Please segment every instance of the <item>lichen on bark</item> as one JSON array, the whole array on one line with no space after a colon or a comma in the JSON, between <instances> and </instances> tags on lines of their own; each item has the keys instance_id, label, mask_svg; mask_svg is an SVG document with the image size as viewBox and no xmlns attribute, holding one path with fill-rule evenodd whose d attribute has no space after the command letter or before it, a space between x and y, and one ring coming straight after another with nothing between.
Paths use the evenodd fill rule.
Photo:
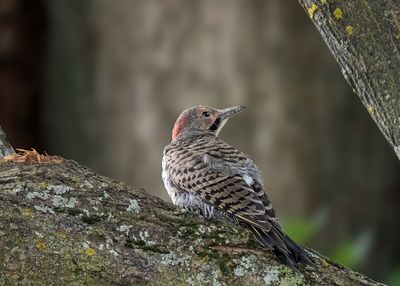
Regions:
<instances>
[{"instance_id":1,"label":"lichen on bark","mask_svg":"<svg viewBox=\"0 0 400 286\"><path fill-rule=\"evenodd\" d=\"M0 285L30 284L35 285L243 285L381 285L359 274L333 264L314 252L309 252L315 259L315 266L303 266L297 271L280 264L270 252L260 247L246 230L226 223L205 220L195 215L184 213L170 204L149 195L143 189L137 189L98 175L74 162L55 157L38 157L41 163L32 161L27 162L15 156L0 160L0 199L2 206L0 215ZM28 156L24 154L27 158L36 158L32 154Z\"/></svg>"},{"instance_id":2,"label":"lichen on bark","mask_svg":"<svg viewBox=\"0 0 400 286\"><path fill-rule=\"evenodd\" d=\"M391 0L387 1L345 0L299 0L299 2L307 12L330 50L342 69L342 73L352 87L387 140L392 146L396 154L400 158L400 72L400 18L399 14L400 8L400 2Z\"/></svg>"}]
</instances>

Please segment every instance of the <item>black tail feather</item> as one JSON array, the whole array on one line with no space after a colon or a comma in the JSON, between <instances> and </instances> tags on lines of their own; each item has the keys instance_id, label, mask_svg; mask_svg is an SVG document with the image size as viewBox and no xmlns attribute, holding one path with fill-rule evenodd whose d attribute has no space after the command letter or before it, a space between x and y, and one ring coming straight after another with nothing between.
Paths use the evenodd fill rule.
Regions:
<instances>
[{"instance_id":1,"label":"black tail feather","mask_svg":"<svg viewBox=\"0 0 400 286\"><path fill-rule=\"evenodd\" d=\"M273 251L275 255L279 258L281 262L295 269L299 263L312 264L312 261L303 248L287 236L280 228L272 226L272 228L268 231L263 230L259 228L253 226L249 226L249 228L253 234L256 239L265 247Z\"/></svg>"}]
</instances>

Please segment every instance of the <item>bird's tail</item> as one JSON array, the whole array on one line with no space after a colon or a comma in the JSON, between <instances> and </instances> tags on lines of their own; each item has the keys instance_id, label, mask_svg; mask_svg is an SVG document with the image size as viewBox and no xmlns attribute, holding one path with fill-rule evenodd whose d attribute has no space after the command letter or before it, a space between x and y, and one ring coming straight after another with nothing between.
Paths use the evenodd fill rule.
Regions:
<instances>
[{"instance_id":1,"label":"bird's tail","mask_svg":"<svg viewBox=\"0 0 400 286\"><path fill-rule=\"evenodd\" d=\"M263 230L254 226L249 226L250 230L258 241L264 246L272 250L277 257L281 260L281 262L293 268L297 268L299 263L312 264L312 262L310 258L302 246L299 245L295 242L278 227L280 226L274 226L268 231Z\"/></svg>"}]
</instances>

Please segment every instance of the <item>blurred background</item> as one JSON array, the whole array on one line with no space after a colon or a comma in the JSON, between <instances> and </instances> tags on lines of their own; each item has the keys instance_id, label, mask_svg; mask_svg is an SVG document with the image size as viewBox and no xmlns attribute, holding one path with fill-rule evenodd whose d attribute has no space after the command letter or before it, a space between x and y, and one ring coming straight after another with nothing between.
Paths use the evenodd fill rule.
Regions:
<instances>
[{"instance_id":1,"label":"blurred background","mask_svg":"<svg viewBox=\"0 0 400 286\"><path fill-rule=\"evenodd\" d=\"M173 123L183 109L199 104L220 108L238 104L249 106L246 111L230 121L220 135L223 139L252 156L264 175L265 184L286 231L298 241L346 265L391 285L400 285L400 222L399 218L400 190L399 161L357 97L345 81L336 63L306 14L296 1L262 0L241 1L141 0L60 0L54 1L0 0L0 123L13 146L19 148L32 148L76 160L102 174L146 190L169 201L162 184L160 167L163 147L169 143Z\"/></svg>"}]
</instances>

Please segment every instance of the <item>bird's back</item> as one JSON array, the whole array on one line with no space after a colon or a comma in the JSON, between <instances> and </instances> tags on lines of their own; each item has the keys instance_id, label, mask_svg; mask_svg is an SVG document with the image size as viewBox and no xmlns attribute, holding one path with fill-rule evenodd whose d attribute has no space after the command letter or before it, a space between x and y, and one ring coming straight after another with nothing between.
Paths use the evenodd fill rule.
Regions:
<instances>
[{"instance_id":1,"label":"bird's back","mask_svg":"<svg viewBox=\"0 0 400 286\"><path fill-rule=\"evenodd\" d=\"M251 159L240 151L214 136L203 135L179 140L173 142L165 148L163 162L163 179L173 202L183 208L188 208L187 202L198 204L196 200L188 201L184 204L178 199L182 196L193 196L203 203L223 212L234 215L257 224L268 227L269 220L276 221L275 214L267 197L262 187L259 171Z\"/></svg>"}]
</instances>

